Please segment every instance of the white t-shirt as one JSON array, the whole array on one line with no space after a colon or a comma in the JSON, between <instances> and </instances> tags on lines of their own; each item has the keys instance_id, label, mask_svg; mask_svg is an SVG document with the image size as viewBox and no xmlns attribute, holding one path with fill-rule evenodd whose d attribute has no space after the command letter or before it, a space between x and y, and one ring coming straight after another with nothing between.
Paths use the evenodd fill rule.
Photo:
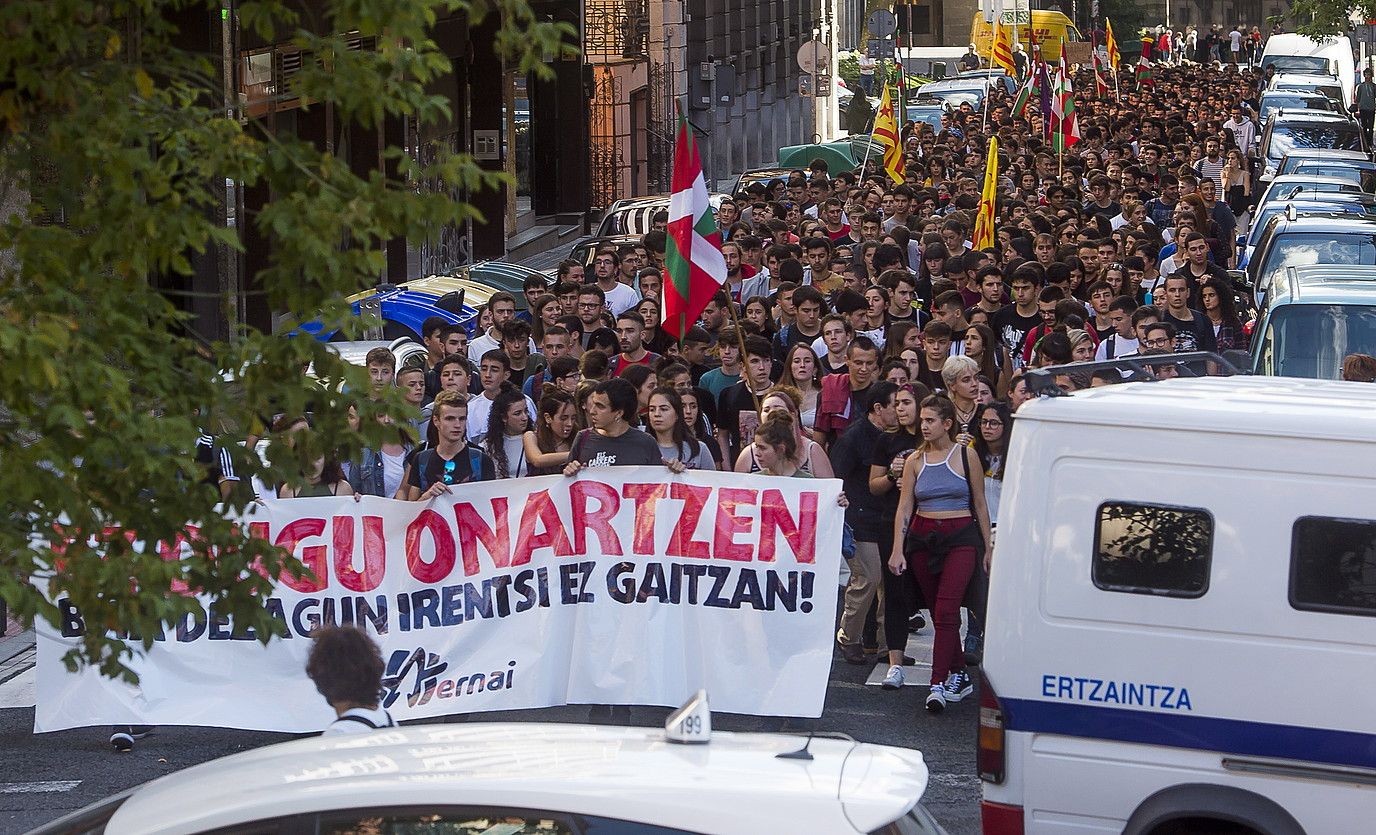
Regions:
<instances>
[{"instance_id":1,"label":"white t-shirt","mask_svg":"<svg viewBox=\"0 0 1376 835\"><path fill-rule=\"evenodd\" d=\"M1127 355L1139 353L1139 341L1135 338L1125 338L1115 333L1101 340L1097 348L1095 361L1105 361L1111 359L1117 359ZM1111 341L1114 349L1114 357L1108 357L1108 348Z\"/></svg>"},{"instance_id":2,"label":"white t-shirt","mask_svg":"<svg viewBox=\"0 0 1376 835\"><path fill-rule=\"evenodd\" d=\"M383 465L383 495L389 498L395 495L400 486L403 475L406 455L402 454L393 456L381 451L380 455Z\"/></svg>"},{"instance_id":3,"label":"white t-shirt","mask_svg":"<svg viewBox=\"0 0 1376 835\"><path fill-rule=\"evenodd\" d=\"M475 367L480 364L482 356L489 351L501 349L501 344L499 340L488 333L484 334L470 341L468 348L468 358ZM528 342L528 352L532 355L539 351L532 338Z\"/></svg>"},{"instance_id":4,"label":"white t-shirt","mask_svg":"<svg viewBox=\"0 0 1376 835\"><path fill-rule=\"evenodd\" d=\"M352 735L372 733L375 729L396 727L397 723L385 709L371 709L355 708L347 711L325 728L321 735L326 736Z\"/></svg>"},{"instance_id":5,"label":"white t-shirt","mask_svg":"<svg viewBox=\"0 0 1376 835\"><path fill-rule=\"evenodd\" d=\"M508 464L509 477L524 477L527 473L527 466L522 435L513 436L504 436L503 441Z\"/></svg>"},{"instance_id":6,"label":"white t-shirt","mask_svg":"<svg viewBox=\"0 0 1376 835\"><path fill-rule=\"evenodd\" d=\"M632 287L618 282L610 291L604 290L606 306L613 316L618 316L623 312L636 306L641 300L640 296Z\"/></svg>"},{"instance_id":7,"label":"white t-shirt","mask_svg":"<svg viewBox=\"0 0 1376 835\"><path fill-rule=\"evenodd\" d=\"M469 441L473 441L486 434L493 401L487 398L482 392L471 397L468 402L468 419L466 435ZM536 407L530 397L524 397L532 425L536 420Z\"/></svg>"},{"instance_id":8,"label":"white t-shirt","mask_svg":"<svg viewBox=\"0 0 1376 835\"><path fill-rule=\"evenodd\" d=\"M1234 52L1239 52L1241 49L1241 32L1234 30L1229 34L1230 44L1230 50Z\"/></svg>"}]
</instances>

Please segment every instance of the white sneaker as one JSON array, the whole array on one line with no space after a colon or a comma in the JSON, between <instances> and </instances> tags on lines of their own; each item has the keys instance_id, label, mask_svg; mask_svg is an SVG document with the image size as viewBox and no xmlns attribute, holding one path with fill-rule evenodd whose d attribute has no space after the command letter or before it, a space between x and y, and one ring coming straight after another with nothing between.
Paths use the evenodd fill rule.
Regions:
<instances>
[{"instance_id":1,"label":"white sneaker","mask_svg":"<svg viewBox=\"0 0 1376 835\"><path fill-rule=\"evenodd\" d=\"M899 665L894 665L889 668L888 673L880 685L885 689L899 689L903 686L905 681L903 668Z\"/></svg>"},{"instance_id":2,"label":"white sneaker","mask_svg":"<svg viewBox=\"0 0 1376 835\"><path fill-rule=\"evenodd\" d=\"M925 702L925 707L928 712L935 713L940 713L945 709L947 701L945 688L943 683L932 684L928 696Z\"/></svg>"},{"instance_id":3,"label":"white sneaker","mask_svg":"<svg viewBox=\"0 0 1376 835\"><path fill-rule=\"evenodd\" d=\"M945 698L947 702L958 702L973 692L973 685L970 677L965 670L952 672L944 684Z\"/></svg>"}]
</instances>

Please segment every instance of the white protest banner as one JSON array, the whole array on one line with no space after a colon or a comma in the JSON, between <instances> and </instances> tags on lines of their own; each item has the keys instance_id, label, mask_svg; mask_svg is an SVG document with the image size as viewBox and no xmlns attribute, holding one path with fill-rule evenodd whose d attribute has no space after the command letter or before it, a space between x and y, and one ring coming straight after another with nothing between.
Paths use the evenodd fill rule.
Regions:
<instances>
[{"instance_id":1,"label":"white protest banner","mask_svg":"<svg viewBox=\"0 0 1376 835\"><path fill-rule=\"evenodd\" d=\"M830 667L843 510L837 504L840 481L695 472L673 475L661 467L587 469L574 478L551 476L464 485L428 504L368 497L277 500L258 507L245 521L259 534L289 549L310 568L316 578L280 578L267 609L287 632L264 646L220 613L182 620L131 665L141 679L136 687L104 678L91 668L69 673L60 661L84 626L70 603L59 598L63 628L39 625L36 732L109 724L204 725L290 732L320 731L334 716L304 673L311 628L320 623L356 623L377 637L386 666L383 702L397 719L580 703L674 705L703 687L718 710L757 715L820 716Z\"/></svg>"}]
</instances>

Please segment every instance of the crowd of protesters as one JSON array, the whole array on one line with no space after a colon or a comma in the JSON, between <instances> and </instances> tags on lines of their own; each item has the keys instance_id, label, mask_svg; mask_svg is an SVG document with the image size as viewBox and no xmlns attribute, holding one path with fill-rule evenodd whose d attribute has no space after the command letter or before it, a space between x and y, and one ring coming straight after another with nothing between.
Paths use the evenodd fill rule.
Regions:
<instances>
[{"instance_id":1,"label":"crowd of protesters","mask_svg":"<svg viewBox=\"0 0 1376 835\"><path fill-rule=\"evenodd\" d=\"M521 312L512 295L498 292L484 306L474 335L437 317L424 324L425 362L397 369L391 351L377 348L366 361L375 386L396 385L418 415L389 441L351 461L320 460L301 489L280 488L280 497L362 494L425 502L465 482L565 473L607 465L644 465L842 480L853 545L836 643L844 661L859 665L887 657L886 688L904 684L907 636L929 611L936 636L927 708L935 713L972 692L966 663L978 663L986 572L993 549L1009 434L1028 394L1024 372L1032 368L1141 355L1159 377L1180 373L1170 353L1247 348L1249 317L1225 271L1234 261L1233 237L1247 222L1251 179L1244 145L1254 129L1260 77L1248 69L1188 66L1158 66L1154 84L1097 97L1091 75L1079 74L1076 97L1082 140L1061 156L1047 145L1037 107L1016 119L998 91L985 112L954 110L938 133L925 124L904 127L905 182L875 170L832 172L822 163L731 196L717 210L728 279L680 342L659 327L666 217L638 241L597 251L590 264L564 261L553 284L532 279ZM994 244L976 250L972 243L989 136L999 136L998 193ZM1112 369L1073 373L1055 378L1063 390L1118 384L1124 375ZM287 437L305 420L288 416L274 428Z\"/></svg>"}]
</instances>

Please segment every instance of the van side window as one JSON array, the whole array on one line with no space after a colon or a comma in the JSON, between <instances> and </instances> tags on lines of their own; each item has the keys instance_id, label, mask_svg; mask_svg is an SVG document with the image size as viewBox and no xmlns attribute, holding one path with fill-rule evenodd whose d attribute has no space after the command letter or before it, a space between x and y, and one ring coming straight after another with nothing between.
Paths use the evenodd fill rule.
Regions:
<instances>
[{"instance_id":1,"label":"van side window","mask_svg":"<svg viewBox=\"0 0 1376 835\"><path fill-rule=\"evenodd\" d=\"M1098 507L1095 531L1095 548L1091 575L1096 586L1106 591L1191 598L1201 597L1208 589L1213 527L1213 518L1206 510L1149 504L1109 502Z\"/></svg>"},{"instance_id":2,"label":"van side window","mask_svg":"<svg viewBox=\"0 0 1376 835\"><path fill-rule=\"evenodd\" d=\"M1376 617L1376 521L1317 517L1299 518L1293 525L1289 599L1294 609Z\"/></svg>"}]
</instances>

